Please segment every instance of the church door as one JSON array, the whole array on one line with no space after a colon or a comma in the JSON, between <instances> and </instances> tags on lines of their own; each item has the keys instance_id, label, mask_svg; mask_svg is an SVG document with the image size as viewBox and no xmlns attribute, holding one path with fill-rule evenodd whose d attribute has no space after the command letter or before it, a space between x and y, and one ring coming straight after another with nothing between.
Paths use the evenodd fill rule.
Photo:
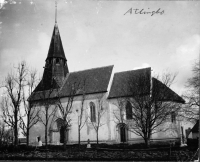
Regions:
<instances>
[{"instance_id":1,"label":"church door","mask_svg":"<svg viewBox=\"0 0 200 162\"><path fill-rule=\"evenodd\" d=\"M65 131L63 126L61 126L60 131L60 143L64 143L64 137L66 133L66 141L68 141L68 131L69 130Z\"/></svg>"},{"instance_id":2,"label":"church door","mask_svg":"<svg viewBox=\"0 0 200 162\"><path fill-rule=\"evenodd\" d=\"M126 130L125 126L121 126L120 129L120 134L121 142L126 142L127 141L126 136Z\"/></svg>"}]
</instances>

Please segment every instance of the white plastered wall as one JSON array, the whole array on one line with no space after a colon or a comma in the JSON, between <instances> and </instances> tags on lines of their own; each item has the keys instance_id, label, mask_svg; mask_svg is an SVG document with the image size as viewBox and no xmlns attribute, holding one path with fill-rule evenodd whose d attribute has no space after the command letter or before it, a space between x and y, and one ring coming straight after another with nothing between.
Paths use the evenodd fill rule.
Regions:
<instances>
[{"instance_id":1,"label":"white plastered wall","mask_svg":"<svg viewBox=\"0 0 200 162\"><path fill-rule=\"evenodd\" d=\"M88 115L90 115L90 109L89 104L90 102L94 102L96 110L96 115L99 107L98 100L103 97L103 107L105 110L105 112L101 119L101 124L103 124L99 129L99 141L105 141L105 142L110 140L110 121L109 116L110 118L109 111L109 105L106 99L107 93L98 93L100 94L86 95L84 102L84 109L82 121L84 122ZM72 111L69 117L71 120L71 126L69 129L68 143L69 142L73 143L77 143L78 139L78 116L80 116L80 112L82 100L82 96L79 96L75 97L73 102ZM86 142L89 138L91 141L96 141L96 132L89 118L88 119L85 124L81 130L81 141L82 141ZM40 136L43 142L44 142L45 132L44 133L45 128L43 124L39 122L31 128L30 135L30 140L31 144L36 142L36 137ZM48 142L50 142L54 144L59 142L60 138L59 131L58 129L58 132L53 132L52 134L48 133ZM51 127L49 124L48 129L49 131L50 127L55 130L57 126L56 125L56 120L57 118L54 118ZM67 99L66 97L61 99L61 103L65 106L67 104L68 98ZM59 118L60 114L59 109L58 109L56 114ZM51 106L50 108L51 112L55 106ZM41 108L44 109L44 107ZM97 115L96 118L97 120Z\"/></svg>"}]
</instances>

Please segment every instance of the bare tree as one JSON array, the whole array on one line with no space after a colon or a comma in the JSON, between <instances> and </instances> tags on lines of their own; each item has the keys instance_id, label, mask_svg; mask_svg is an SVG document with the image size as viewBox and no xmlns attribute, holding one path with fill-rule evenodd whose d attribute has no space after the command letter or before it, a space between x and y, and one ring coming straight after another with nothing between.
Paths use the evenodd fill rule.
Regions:
<instances>
[{"instance_id":1,"label":"bare tree","mask_svg":"<svg viewBox=\"0 0 200 162\"><path fill-rule=\"evenodd\" d=\"M57 117L57 118L62 120L63 121L62 125L64 130L64 149L66 149L67 140L67 136L66 131L68 131L68 130L71 125L71 116L73 107L73 103L76 95L81 91L80 82L75 82L70 85L69 86L69 92L68 90L69 94L68 95L66 104L62 103L62 94L58 92L58 95L57 106L60 112L60 116Z\"/></svg>"},{"instance_id":2,"label":"bare tree","mask_svg":"<svg viewBox=\"0 0 200 162\"><path fill-rule=\"evenodd\" d=\"M78 143L80 148L81 131L82 129L86 123L88 119L88 116L85 116L84 118L84 113L86 110L84 106L85 96L85 92L82 96L81 106L80 109L80 113L78 109L76 110L78 114Z\"/></svg>"},{"instance_id":3,"label":"bare tree","mask_svg":"<svg viewBox=\"0 0 200 162\"><path fill-rule=\"evenodd\" d=\"M193 71L192 69L193 73L193 77L189 79L188 80L188 85L187 86L192 88L196 93L196 94L200 93L198 91L199 85L200 87L199 76L199 72L200 70L199 63L200 62L196 61L193 66Z\"/></svg>"},{"instance_id":4,"label":"bare tree","mask_svg":"<svg viewBox=\"0 0 200 162\"><path fill-rule=\"evenodd\" d=\"M12 137L12 133L10 129L8 129L8 126L6 129L5 123L1 122L0 123L0 147L6 144L7 145L10 141L10 140Z\"/></svg>"},{"instance_id":5,"label":"bare tree","mask_svg":"<svg viewBox=\"0 0 200 162\"><path fill-rule=\"evenodd\" d=\"M176 74L170 74L166 73L163 77L163 84L157 78L152 78L152 85L149 77L145 74L141 74L134 77L130 77L127 82L130 94L128 97L124 97L120 102L119 107L120 111L122 111L124 107L126 114L125 122L122 117L118 116L118 120L123 122L128 125L128 130L143 138L147 147L149 147L151 135L160 131L165 131L169 128L162 126L165 122L170 120L172 113L177 114L181 107L178 102L183 102L185 101L172 91L169 87L173 82L175 78Z\"/></svg>"},{"instance_id":6,"label":"bare tree","mask_svg":"<svg viewBox=\"0 0 200 162\"><path fill-rule=\"evenodd\" d=\"M48 129L50 126L51 122L56 116L57 109L56 104L56 99L52 98L52 95L56 93L57 90L53 89L46 90L41 92L39 92L39 96L40 102L35 104L38 108L38 106L42 106L44 107L40 108L39 113L37 117L38 117L40 122L45 126L45 144L47 149L48 139ZM52 110L51 108L52 106Z\"/></svg>"},{"instance_id":7,"label":"bare tree","mask_svg":"<svg viewBox=\"0 0 200 162\"><path fill-rule=\"evenodd\" d=\"M83 83L80 88L80 90L82 93L81 97L81 101L80 112L79 109L76 109L76 110L78 117L78 144L80 149L80 147L81 131L84 126L85 125L87 120L88 120L88 116L86 114L84 118L84 112L86 112L86 108L84 106L85 101L86 97L86 78L85 80L84 78Z\"/></svg>"},{"instance_id":8,"label":"bare tree","mask_svg":"<svg viewBox=\"0 0 200 162\"><path fill-rule=\"evenodd\" d=\"M15 140L14 144L17 145L18 145L18 134L19 120L19 116L20 106L22 99L23 89L25 85L25 81L27 73L27 69L26 64L23 60L21 63L20 62L16 68L14 68L15 72L16 73L9 73L5 79L5 80L2 86L6 88L7 97L9 97L9 99L6 99L6 102L10 101L8 102L4 108L4 115L9 115L7 116L13 115L12 120L11 117L7 118L5 116L4 120L5 118L4 122L8 124L8 123L11 124L14 130L14 140Z\"/></svg>"},{"instance_id":9,"label":"bare tree","mask_svg":"<svg viewBox=\"0 0 200 162\"><path fill-rule=\"evenodd\" d=\"M199 117L199 108L200 104L199 97L199 90L200 86L199 75L200 70L199 63L200 62L196 61L193 66L193 76L187 80L186 86L187 90L183 96L184 97L186 101L186 105L183 107L182 112L183 117L189 121L196 123Z\"/></svg>"},{"instance_id":10,"label":"bare tree","mask_svg":"<svg viewBox=\"0 0 200 162\"><path fill-rule=\"evenodd\" d=\"M125 123L126 122L125 115L125 107L126 99L122 98L118 98L117 101L117 103L113 103L117 106L117 109L114 109L113 112L114 118L114 122L117 124L121 123Z\"/></svg>"},{"instance_id":11,"label":"bare tree","mask_svg":"<svg viewBox=\"0 0 200 162\"><path fill-rule=\"evenodd\" d=\"M24 109L24 114L22 115L20 115L20 124L19 126L22 130L23 135L26 136L26 142L28 146L29 144L29 134L30 130L39 120L39 115L40 109L36 108L36 106L35 105L31 105L31 102L27 102L28 98L29 97L35 88L37 83L37 74L36 70L30 70L32 71L28 71L28 73L26 83L26 89L24 89L22 98ZM28 93L26 96L25 92L27 89ZM27 95L28 97L26 97Z\"/></svg>"},{"instance_id":12,"label":"bare tree","mask_svg":"<svg viewBox=\"0 0 200 162\"><path fill-rule=\"evenodd\" d=\"M0 121L0 145L1 147L3 143L5 139L4 140L6 131L5 128L5 124Z\"/></svg>"},{"instance_id":13,"label":"bare tree","mask_svg":"<svg viewBox=\"0 0 200 162\"><path fill-rule=\"evenodd\" d=\"M125 129L127 128L125 127L127 122L126 121L126 108L125 110L127 100L126 99L126 98L119 97L121 98L117 98L116 102L113 102L114 105L116 105L117 109L114 109L113 112L113 116L114 116L113 120L116 124L116 125L124 128ZM124 143L125 141L123 138L122 142Z\"/></svg>"},{"instance_id":14,"label":"bare tree","mask_svg":"<svg viewBox=\"0 0 200 162\"><path fill-rule=\"evenodd\" d=\"M97 115L95 120L97 121L92 121L92 112L90 111L91 114L89 118L90 118L92 125L93 126L96 133L97 146L99 143L99 128L104 125L105 125L105 122L103 122L102 118L104 115L106 111L105 105L104 101L105 102L103 98L103 95L102 95L98 97L97 98L97 108L94 110L97 110Z\"/></svg>"},{"instance_id":15,"label":"bare tree","mask_svg":"<svg viewBox=\"0 0 200 162\"><path fill-rule=\"evenodd\" d=\"M4 123L9 127L13 129L14 129L14 123L15 125L14 120L14 116L13 114L14 108L10 101L9 102L9 97L5 96L4 96L1 102L1 107L2 113L1 117Z\"/></svg>"}]
</instances>

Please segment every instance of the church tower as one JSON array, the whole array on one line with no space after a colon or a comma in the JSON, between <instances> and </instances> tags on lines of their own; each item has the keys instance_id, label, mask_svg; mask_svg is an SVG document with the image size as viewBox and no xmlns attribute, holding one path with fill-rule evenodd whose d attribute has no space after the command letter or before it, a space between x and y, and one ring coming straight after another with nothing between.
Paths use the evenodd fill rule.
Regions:
<instances>
[{"instance_id":1,"label":"church tower","mask_svg":"<svg viewBox=\"0 0 200 162\"><path fill-rule=\"evenodd\" d=\"M49 49L45 64L43 78L45 80L49 80L50 78L51 82L54 78L57 82L60 82L57 84L61 84L64 79L65 78L67 73L69 73L68 66L67 67L67 62L62 44L62 43L58 27L57 23L56 22L54 28L53 32Z\"/></svg>"},{"instance_id":2,"label":"church tower","mask_svg":"<svg viewBox=\"0 0 200 162\"><path fill-rule=\"evenodd\" d=\"M45 66L44 68L43 77L41 81L37 87L36 87L35 91L41 91L50 89L54 88L58 88L61 87L62 84L64 79L69 72L67 64L67 59L66 59L59 31L57 21L57 17L56 15L55 17L55 23L53 32L52 36L48 53L46 60ZM56 14L57 16L57 4L56 6Z\"/></svg>"}]
</instances>

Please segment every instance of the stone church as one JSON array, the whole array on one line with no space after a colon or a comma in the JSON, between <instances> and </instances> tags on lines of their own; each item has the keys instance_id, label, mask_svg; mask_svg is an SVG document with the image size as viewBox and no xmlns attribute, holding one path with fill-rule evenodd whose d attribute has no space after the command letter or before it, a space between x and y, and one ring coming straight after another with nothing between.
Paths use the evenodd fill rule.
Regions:
<instances>
[{"instance_id":1,"label":"stone church","mask_svg":"<svg viewBox=\"0 0 200 162\"><path fill-rule=\"evenodd\" d=\"M180 96L160 82L159 80L151 76L151 68L146 68L115 73L113 69L113 65L72 72L69 71L66 58L57 23L55 24L46 60L42 79L29 98L29 103L36 109L40 110L41 120L30 129L30 143L35 144L40 137L44 144L45 136L45 123L48 118L47 132L48 142L50 144L62 144L64 135L67 139L67 143L77 143L79 138L78 125L80 125L80 139L81 143L85 143L88 139L92 142L96 142L97 138L97 127L98 125L98 138L99 142L113 143L128 142L143 142L143 138L133 131L129 131L129 123L132 119L132 108L131 104L127 99L133 97L132 93L133 91L128 80L131 80L138 85L139 84L142 91L140 95L151 95L150 89L152 88L152 85L158 85L162 89L166 89L169 95L168 95L163 98L167 101L165 102L184 103L184 101ZM181 139L181 128L180 124L175 115L168 115L172 118L167 122L172 129L168 132L159 132L152 135L151 140ZM62 113L58 106L58 102L64 107L69 110L66 121L69 123L65 132L63 125ZM45 118L45 105L48 110L47 118ZM143 79L137 79L142 77L143 75Z\"/></svg>"}]
</instances>

